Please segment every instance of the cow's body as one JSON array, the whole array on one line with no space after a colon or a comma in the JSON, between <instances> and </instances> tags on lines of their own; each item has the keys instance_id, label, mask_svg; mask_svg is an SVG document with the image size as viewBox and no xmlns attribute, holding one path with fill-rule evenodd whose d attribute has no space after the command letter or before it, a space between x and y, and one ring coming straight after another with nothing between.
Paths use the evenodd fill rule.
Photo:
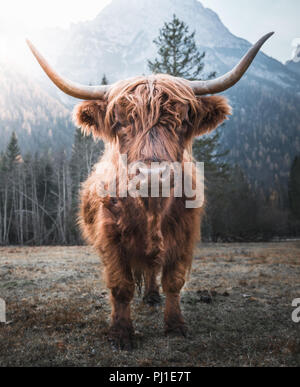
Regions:
<instances>
[{"instance_id":1,"label":"cow's body","mask_svg":"<svg viewBox=\"0 0 300 387\"><path fill-rule=\"evenodd\" d=\"M129 162L142 161L147 163L155 161L178 162L184 167L184 162L192 162L191 147L192 137L209 131L223 121L230 112L230 108L222 97L206 97L197 99L183 81L177 81L174 88L174 80L167 76L158 76L150 79L142 78L117 88L109 98L108 107L99 106L99 102L85 102L78 107L74 117L87 133L92 130L94 134L105 138L105 123L113 129L118 121L120 130L125 132L117 134L108 140L104 154L91 175L83 185L81 195L80 225L84 236L95 248L103 259L107 285L110 289L113 310L111 334L122 346L130 343L133 330L130 318L130 302L133 298L135 283L142 275L145 280L145 290L144 299L150 304L159 301L159 290L156 277L161 273L163 291L166 295L165 324L166 332L176 331L185 334L185 327L179 304L179 294L191 265L194 246L199 237L202 208L186 208L187 196L175 197L172 189L170 197L145 198L103 196L99 195L99 186L106 188L115 176L112 170L120 172L118 168L123 168L120 162L120 154L126 154ZM196 172L195 167L189 177L194 181ZM98 127L93 120L96 108L97 113ZM104 108L104 115L102 119L99 110Z\"/></svg>"}]
</instances>

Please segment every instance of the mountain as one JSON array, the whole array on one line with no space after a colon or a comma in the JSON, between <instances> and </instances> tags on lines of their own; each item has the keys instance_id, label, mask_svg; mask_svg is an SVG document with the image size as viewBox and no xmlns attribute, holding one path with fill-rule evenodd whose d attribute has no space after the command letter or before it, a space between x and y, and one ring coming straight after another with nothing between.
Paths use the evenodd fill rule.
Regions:
<instances>
[{"instance_id":1,"label":"mountain","mask_svg":"<svg viewBox=\"0 0 300 387\"><path fill-rule=\"evenodd\" d=\"M296 48L294 52L294 54L292 60L288 61L286 64L287 68L292 71L300 75L300 43Z\"/></svg>"},{"instance_id":2,"label":"mountain","mask_svg":"<svg viewBox=\"0 0 300 387\"><path fill-rule=\"evenodd\" d=\"M204 76L214 70L220 75L233 68L251 45L247 40L235 36L225 27L216 13L205 7L198 0L113 0L91 21L74 24L66 31L47 32L44 37L40 36L37 42L41 41L40 50L55 64L58 71L75 81L87 84L99 84L104 73L110 82L136 75L149 73L147 66L147 59L153 59L156 55L157 49L153 42L164 22L170 20L174 13L189 25L191 31L196 30L195 40L200 49L206 52ZM261 52L239 84L225 93L228 97L233 108L233 117L221 128L222 140L222 148L229 149L229 160L240 165L245 171L255 186L279 190L281 186L286 184L292 160L300 151L300 75L287 66ZM44 134L48 131L52 106L57 113L53 113L54 120L60 114L66 119L76 100L67 97L55 88L36 66L34 73L39 74L40 78L39 82L49 102L48 118L44 123ZM30 97L26 105L35 120L42 120L40 110L32 108L45 103L39 98L34 98ZM35 136L30 139L32 146L36 147L35 140L41 140ZM61 142L54 139L51 144L61 146ZM67 145L71 146L72 136L69 136ZM58 129L61 136L64 130ZM42 91L35 85L36 90Z\"/></svg>"},{"instance_id":3,"label":"mountain","mask_svg":"<svg viewBox=\"0 0 300 387\"><path fill-rule=\"evenodd\" d=\"M68 38L64 37L65 41L64 48L56 50L61 54L57 58L57 65L60 70L79 82L98 84L105 72L112 82L116 80L149 72L146 61L156 56L157 49L153 42L164 22L171 20L174 13L189 25L191 31L196 30L196 42L200 49L206 52L206 64L205 73L216 71L220 74L234 66L250 46L249 42L233 35L222 23L217 14L208 8L204 8L200 2L195 0L113 0L94 20L74 25L69 30ZM276 83L281 86L294 88L296 78L293 73L288 72L283 64L261 53L248 73ZM300 85L296 86L300 92Z\"/></svg>"}]
</instances>

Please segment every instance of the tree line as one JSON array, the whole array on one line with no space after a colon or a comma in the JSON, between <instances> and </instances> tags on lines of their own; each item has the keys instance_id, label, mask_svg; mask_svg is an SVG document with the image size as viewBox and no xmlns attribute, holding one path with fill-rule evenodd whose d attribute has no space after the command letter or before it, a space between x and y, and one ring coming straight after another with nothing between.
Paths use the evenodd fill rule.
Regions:
<instances>
[{"instance_id":1,"label":"tree line","mask_svg":"<svg viewBox=\"0 0 300 387\"><path fill-rule=\"evenodd\" d=\"M78 244L82 242L76 226L78 207L78 193L81 182L85 180L103 150L103 144L94 142L93 137L84 137L78 128L75 133L71 156L67 155L64 151L53 153L49 151L45 154L36 153L32 155L28 153L23 158L14 132L6 149L0 156L0 245L15 244L46 245L59 244Z\"/></svg>"},{"instance_id":2,"label":"tree line","mask_svg":"<svg viewBox=\"0 0 300 387\"><path fill-rule=\"evenodd\" d=\"M101 141L95 142L91 136L85 136L76 128L71 155L62 152L29 155L22 155L14 132L5 152L0 155L0 245L75 245L83 243L77 225L77 218L79 202L78 195L81 183L87 178L96 162L103 152L104 146ZM257 193L251 186L242 170L237 166L232 166L224 161L224 154L217 153L218 143L220 139L220 133L196 139L193 146L194 158L205 163L206 194L206 209L202 229L202 238L206 241L264 241L276 237L296 236L300 234L300 156L296 157L291 168L288 191L289 203L281 203L275 193L267 198Z\"/></svg>"}]
</instances>

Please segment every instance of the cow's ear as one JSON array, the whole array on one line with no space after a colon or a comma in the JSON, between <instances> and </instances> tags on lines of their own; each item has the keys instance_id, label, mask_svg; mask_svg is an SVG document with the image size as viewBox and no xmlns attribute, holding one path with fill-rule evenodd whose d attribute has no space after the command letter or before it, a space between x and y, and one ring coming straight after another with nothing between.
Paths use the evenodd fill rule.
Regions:
<instances>
[{"instance_id":1,"label":"cow's ear","mask_svg":"<svg viewBox=\"0 0 300 387\"><path fill-rule=\"evenodd\" d=\"M197 97L197 117L194 128L194 136L199 136L210 132L218 127L224 120L228 119L228 117L231 113L231 108L228 103L227 99L221 96L209 96L205 97Z\"/></svg>"},{"instance_id":2,"label":"cow's ear","mask_svg":"<svg viewBox=\"0 0 300 387\"><path fill-rule=\"evenodd\" d=\"M75 122L76 126L81 127L83 133L90 136L91 132L95 138L109 139L110 135L105 126L105 118L107 106L107 102L100 100L93 100L89 101L86 101L79 104L74 108L73 115L73 121Z\"/></svg>"}]
</instances>

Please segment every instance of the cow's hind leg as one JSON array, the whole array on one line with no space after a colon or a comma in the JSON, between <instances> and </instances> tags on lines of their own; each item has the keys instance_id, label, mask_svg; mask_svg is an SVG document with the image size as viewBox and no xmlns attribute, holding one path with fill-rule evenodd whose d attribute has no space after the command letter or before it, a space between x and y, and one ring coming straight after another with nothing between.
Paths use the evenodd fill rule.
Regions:
<instances>
[{"instance_id":1,"label":"cow's hind leg","mask_svg":"<svg viewBox=\"0 0 300 387\"><path fill-rule=\"evenodd\" d=\"M181 311L180 306L180 292L183 286L184 286L186 273L187 268L185 262L178 262L167 265L163 268L162 281L163 290L166 296L165 311L164 317L165 329L165 334L177 334L181 335L186 336L187 330Z\"/></svg>"},{"instance_id":2,"label":"cow's hind leg","mask_svg":"<svg viewBox=\"0 0 300 387\"><path fill-rule=\"evenodd\" d=\"M115 267L106 269L107 284L111 291L111 301L112 307L111 324L109 336L114 346L120 349L130 350L133 346L133 341L134 331L130 314L130 304L134 294L134 282L131 271L129 267L124 268L113 266Z\"/></svg>"},{"instance_id":3,"label":"cow's hind leg","mask_svg":"<svg viewBox=\"0 0 300 387\"><path fill-rule=\"evenodd\" d=\"M145 288L143 300L144 302L145 303L152 306L160 303L161 302L161 298L159 292L159 286L157 282L158 268L150 268L146 270L145 270L144 274L145 280Z\"/></svg>"}]
</instances>

